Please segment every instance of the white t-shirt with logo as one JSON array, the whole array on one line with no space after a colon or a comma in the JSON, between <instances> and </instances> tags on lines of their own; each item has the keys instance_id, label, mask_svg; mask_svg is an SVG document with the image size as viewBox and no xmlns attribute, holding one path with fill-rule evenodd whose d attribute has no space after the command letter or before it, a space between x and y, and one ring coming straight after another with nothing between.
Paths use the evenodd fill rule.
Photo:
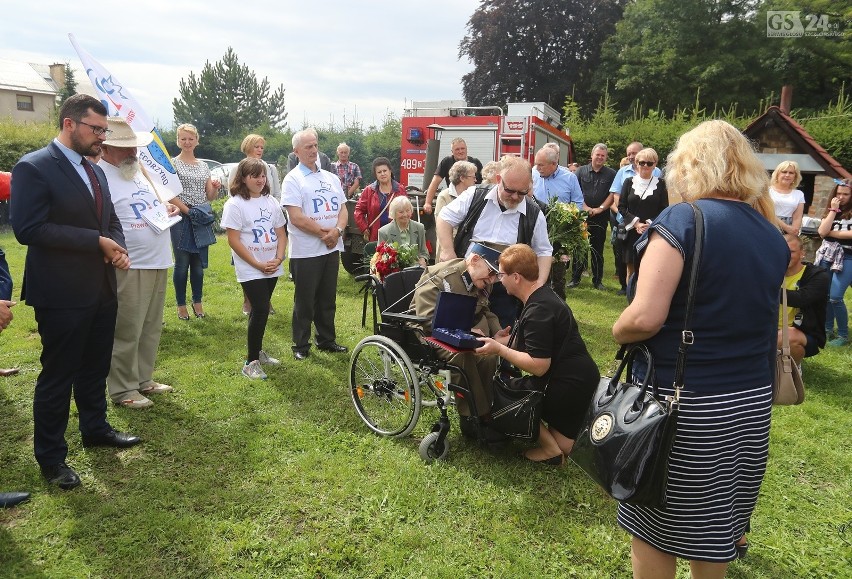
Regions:
<instances>
[{"instance_id":1,"label":"white t-shirt with logo","mask_svg":"<svg viewBox=\"0 0 852 579\"><path fill-rule=\"evenodd\" d=\"M220 223L223 228L240 231L240 241L252 254L258 262L264 263L276 258L278 240L275 229L285 227L285 219L282 211L276 200L268 194L255 198L245 199L239 196L233 196L225 202ZM277 277L283 273L280 264L274 273L266 274L240 258L232 249L232 254L238 282L244 282L259 279Z\"/></svg>"},{"instance_id":2,"label":"white t-shirt with logo","mask_svg":"<svg viewBox=\"0 0 852 579\"><path fill-rule=\"evenodd\" d=\"M324 229L332 229L337 226L338 216L345 203L345 199L338 176L325 170L314 172L304 165L300 163L284 177L282 188L282 206L299 206L306 217L316 222ZM294 226L291 220L288 226L291 258L301 258L316 257L343 250L342 236L334 248L329 249L321 239L315 235L306 233Z\"/></svg>"},{"instance_id":3,"label":"white t-shirt with logo","mask_svg":"<svg viewBox=\"0 0 852 579\"><path fill-rule=\"evenodd\" d=\"M133 180L129 181L122 177L118 168L101 159L98 164L106 175L116 214L121 223L131 264L130 269L167 269L173 265L173 258L171 248L171 238L169 232L156 233L143 219L140 212L153 206L161 204L150 183L141 172L137 172ZM159 194L165 202L177 196L172 192L163 188Z\"/></svg>"}]
</instances>

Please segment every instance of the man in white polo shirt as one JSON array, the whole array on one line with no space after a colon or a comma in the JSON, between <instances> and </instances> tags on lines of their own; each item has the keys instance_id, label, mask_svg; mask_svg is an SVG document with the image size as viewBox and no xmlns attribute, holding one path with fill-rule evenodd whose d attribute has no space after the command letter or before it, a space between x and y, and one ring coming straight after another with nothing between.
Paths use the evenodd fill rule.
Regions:
<instances>
[{"instance_id":1,"label":"man in white polo shirt","mask_svg":"<svg viewBox=\"0 0 852 579\"><path fill-rule=\"evenodd\" d=\"M339 267L339 252L343 250L342 234L347 224L348 214L345 203L346 199L337 175L321 168L318 163L317 133L312 127L298 132L293 136L292 145L299 162L285 177L282 188L282 204L289 217L290 261L295 287L292 327L294 357L299 361L308 358L311 345L311 324L315 325L317 349L335 353L346 353L349 349L337 343L335 330L336 292Z\"/></svg>"}]
</instances>

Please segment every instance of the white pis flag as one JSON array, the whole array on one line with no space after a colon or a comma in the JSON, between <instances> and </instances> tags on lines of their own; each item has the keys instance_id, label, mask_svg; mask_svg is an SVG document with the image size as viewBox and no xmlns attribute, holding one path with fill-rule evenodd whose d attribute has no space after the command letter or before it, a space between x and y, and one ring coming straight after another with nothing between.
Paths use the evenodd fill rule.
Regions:
<instances>
[{"instance_id":1,"label":"white pis flag","mask_svg":"<svg viewBox=\"0 0 852 579\"><path fill-rule=\"evenodd\" d=\"M147 115L125 87L99 63L77 44L73 34L69 34L69 38L81 61L92 84L98 92L98 96L108 111L109 116L122 117L135 132L150 132L154 138L150 145L139 148L139 158L153 182L177 194L182 193L182 187L160 135Z\"/></svg>"}]
</instances>

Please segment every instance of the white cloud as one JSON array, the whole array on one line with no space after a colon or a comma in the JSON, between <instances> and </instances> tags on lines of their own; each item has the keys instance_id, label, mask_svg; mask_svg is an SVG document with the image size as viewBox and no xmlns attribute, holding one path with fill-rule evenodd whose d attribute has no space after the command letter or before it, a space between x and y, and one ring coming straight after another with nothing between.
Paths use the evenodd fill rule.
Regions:
<instances>
[{"instance_id":1,"label":"white cloud","mask_svg":"<svg viewBox=\"0 0 852 579\"><path fill-rule=\"evenodd\" d=\"M253 70L259 79L266 77L273 88L284 85L289 124L299 127L305 122L322 126L356 116L367 125L381 121L388 111L401 115L407 100L461 99L461 76L473 68L467 61L458 61L458 46L470 16L480 2L476 0L414 0L407 2L326 0L314 3L262 0L246 5L218 0L208 2L151 0L129 9L85 10L66 0L44 0L38 3L38 26L8 26L0 38L0 52L3 58L48 64L68 61L77 66L80 62L67 37L72 32L78 43L127 87L154 120L164 126L172 125L172 100L178 97L179 81L193 72L200 73L205 63L220 60L230 45L243 63Z\"/></svg>"}]
</instances>

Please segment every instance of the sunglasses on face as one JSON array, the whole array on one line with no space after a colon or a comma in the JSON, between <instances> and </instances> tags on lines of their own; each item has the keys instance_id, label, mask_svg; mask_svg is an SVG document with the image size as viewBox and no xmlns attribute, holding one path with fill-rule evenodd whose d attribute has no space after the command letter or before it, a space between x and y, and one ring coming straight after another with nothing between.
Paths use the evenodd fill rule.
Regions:
<instances>
[{"instance_id":1,"label":"sunglasses on face","mask_svg":"<svg viewBox=\"0 0 852 579\"><path fill-rule=\"evenodd\" d=\"M516 195L522 197L526 195L529 191L529 189L523 190L514 190L507 187L501 183L501 186L506 193L512 195Z\"/></svg>"},{"instance_id":2,"label":"sunglasses on face","mask_svg":"<svg viewBox=\"0 0 852 579\"><path fill-rule=\"evenodd\" d=\"M636 163L640 166L645 167L651 167L655 165L655 161L639 161Z\"/></svg>"}]
</instances>

